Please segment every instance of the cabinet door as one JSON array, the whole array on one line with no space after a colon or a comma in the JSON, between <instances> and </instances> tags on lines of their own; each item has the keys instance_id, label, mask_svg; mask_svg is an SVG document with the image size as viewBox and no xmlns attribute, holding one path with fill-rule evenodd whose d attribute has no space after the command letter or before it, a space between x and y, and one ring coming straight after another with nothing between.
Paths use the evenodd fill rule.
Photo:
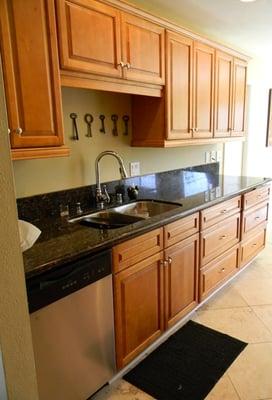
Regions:
<instances>
[{"instance_id":1,"label":"cabinet door","mask_svg":"<svg viewBox=\"0 0 272 400\"><path fill-rule=\"evenodd\" d=\"M193 137L198 138L205 138L213 136L213 114L214 92L214 56L215 52L213 48L207 46L201 43L195 42L194 47L194 102L193 125L194 130Z\"/></svg>"},{"instance_id":2,"label":"cabinet door","mask_svg":"<svg viewBox=\"0 0 272 400\"><path fill-rule=\"evenodd\" d=\"M165 269L165 280L166 294L165 296L166 312L165 316L166 320L166 326L169 327L175 323L195 307L198 301L198 274L199 262L198 255L199 235L196 234L188 238L169 248L165 252L166 260L168 260Z\"/></svg>"},{"instance_id":3,"label":"cabinet door","mask_svg":"<svg viewBox=\"0 0 272 400\"><path fill-rule=\"evenodd\" d=\"M233 80L233 91L232 126L232 131L231 136L243 136L245 132L245 113L246 91L247 64L244 60L234 59Z\"/></svg>"},{"instance_id":4,"label":"cabinet door","mask_svg":"<svg viewBox=\"0 0 272 400\"><path fill-rule=\"evenodd\" d=\"M127 364L160 336L163 330L163 265L162 267L163 252L160 252L121 272L114 276L115 325L117 367L120 368Z\"/></svg>"},{"instance_id":5,"label":"cabinet door","mask_svg":"<svg viewBox=\"0 0 272 400\"><path fill-rule=\"evenodd\" d=\"M59 34L61 65L61 68L91 73L120 77L122 76L122 69L119 64L121 60L120 21L120 14L118 10L93 0L80 0L74 1L60 0L57 3Z\"/></svg>"},{"instance_id":6,"label":"cabinet door","mask_svg":"<svg viewBox=\"0 0 272 400\"><path fill-rule=\"evenodd\" d=\"M11 131L11 148L18 148L52 146L58 146L63 144L63 134L62 113L56 37L54 7L54 0L30 0L26 1L20 0L2 0L0 4L1 34L2 38L1 47L9 124Z\"/></svg>"},{"instance_id":7,"label":"cabinet door","mask_svg":"<svg viewBox=\"0 0 272 400\"><path fill-rule=\"evenodd\" d=\"M193 40L171 32L167 32L166 41L166 58L167 62L166 71L167 82L166 87L167 117L167 139L188 139L192 138L192 80Z\"/></svg>"},{"instance_id":8,"label":"cabinet door","mask_svg":"<svg viewBox=\"0 0 272 400\"><path fill-rule=\"evenodd\" d=\"M220 52L216 50L215 73L215 105L214 128L214 137L226 137L230 136L231 132L231 126L232 90L232 79L233 61L233 57L225 53Z\"/></svg>"},{"instance_id":9,"label":"cabinet door","mask_svg":"<svg viewBox=\"0 0 272 400\"><path fill-rule=\"evenodd\" d=\"M164 84L165 77L164 68L164 44L165 36L163 28L153 23L126 13L122 13L122 52L123 60L127 66L124 67L124 76L125 78L142 82L154 84Z\"/></svg>"}]
</instances>

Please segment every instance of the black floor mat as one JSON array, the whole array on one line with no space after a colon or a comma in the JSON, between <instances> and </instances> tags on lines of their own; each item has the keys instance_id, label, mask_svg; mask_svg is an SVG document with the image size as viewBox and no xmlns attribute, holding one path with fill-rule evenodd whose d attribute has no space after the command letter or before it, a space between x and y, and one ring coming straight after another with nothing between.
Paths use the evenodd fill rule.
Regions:
<instances>
[{"instance_id":1,"label":"black floor mat","mask_svg":"<svg viewBox=\"0 0 272 400\"><path fill-rule=\"evenodd\" d=\"M203 400L211 390L216 383L244 348L248 344L194 322L190 321L185 325L125 376L124 379L144 391L158 400Z\"/></svg>"}]
</instances>

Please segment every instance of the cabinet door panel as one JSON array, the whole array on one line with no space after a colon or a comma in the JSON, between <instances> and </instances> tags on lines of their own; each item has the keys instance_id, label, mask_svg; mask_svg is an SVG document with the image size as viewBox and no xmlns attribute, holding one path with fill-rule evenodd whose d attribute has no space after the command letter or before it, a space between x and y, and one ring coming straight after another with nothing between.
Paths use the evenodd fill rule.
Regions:
<instances>
[{"instance_id":1,"label":"cabinet door panel","mask_svg":"<svg viewBox=\"0 0 272 400\"><path fill-rule=\"evenodd\" d=\"M160 84L164 84L165 75L164 72L164 28L150 22L126 13L122 13L122 49L123 61L130 64L130 68L124 67L124 77L128 79L149 83Z\"/></svg>"},{"instance_id":2,"label":"cabinet door panel","mask_svg":"<svg viewBox=\"0 0 272 400\"><path fill-rule=\"evenodd\" d=\"M166 100L167 102L167 139L188 139L192 138L192 71L193 40L171 32L167 32L166 46L167 72Z\"/></svg>"},{"instance_id":3,"label":"cabinet door panel","mask_svg":"<svg viewBox=\"0 0 272 400\"><path fill-rule=\"evenodd\" d=\"M26 2L18 0L0 1L3 67L9 124L11 131L11 144L12 148L55 146L63 145L62 107L61 103L56 36L55 25L54 5L52 0L30 0ZM20 127L23 133L18 134L14 131Z\"/></svg>"},{"instance_id":4,"label":"cabinet door panel","mask_svg":"<svg viewBox=\"0 0 272 400\"><path fill-rule=\"evenodd\" d=\"M115 299L115 317L116 339L116 345L117 367L121 368L128 363L145 348L160 336L163 330L163 268L161 264L163 253L161 252L115 275L114 279Z\"/></svg>"},{"instance_id":5,"label":"cabinet door panel","mask_svg":"<svg viewBox=\"0 0 272 400\"><path fill-rule=\"evenodd\" d=\"M168 327L174 324L196 306L198 299L197 287L198 281L198 255L199 235L197 234L165 250L166 260L171 260L165 270L166 300L166 326Z\"/></svg>"},{"instance_id":6,"label":"cabinet door panel","mask_svg":"<svg viewBox=\"0 0 272 400\"><path fill-rule=\"evenodd\" d=\"M216 68L215 73L216 77L215 82L215 122L214 137L225 137L230 136L231 128L231 109L232 105L231 100L232 76L233 61L233 57L221 52L217 51L216 54Z\"/></svg>"},{"instance_id":7,"label":"cabinet door panel","mask_svg":"<svg viewBox=\"0 0 272 400\"><path fill-rule=\"evenodd\" d=\"M245 61L235 59L234 62L233 90L233 107L232 136L243 136L245 132L245 111L246 89L247 65Z\"/></svg>"},{"instance_id":8,"label":"cabinet door panel","mask_svg":"<svg viewBox=\"0 0 272 400\"><path fill-rule=\"evenodd\" d=\"M92 0L86 0L70 1L62 0L57 2L58 10L58 19L60 43L61 64L62 68L119 77L122 77L122 69L118 65L121 60L120 21L120 15L119 11L113 8Z\"/></svg>"},{"instance_id":9,"label":"cabinet door panel","mask_svg":"<svg viewBox=\"0 0 272 400\"><path fill-rule=\"evenodd\" d=\"M194 80L194 115L193 119L194 121L193 126L196 130L193 135L196 138L204 138L213 136L213 114L214 92L213 94L214 86L214 49L200 43L195 43L194 48L194 59L195 65L194 69L195 73Z\"/></svg>"}]
</instances>

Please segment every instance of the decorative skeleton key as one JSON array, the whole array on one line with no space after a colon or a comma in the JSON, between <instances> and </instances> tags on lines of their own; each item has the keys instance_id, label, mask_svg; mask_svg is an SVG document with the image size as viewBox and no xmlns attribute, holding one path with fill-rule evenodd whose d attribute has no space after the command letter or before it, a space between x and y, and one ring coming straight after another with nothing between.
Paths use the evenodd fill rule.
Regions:
<instances>
[{"instance_id":1,"label":"decorative skeleton key","mask_svg":"<svg viewBox=\"0 0 272 400\"><path fill-rule=\"evenodd\" d=\"M84 119L87 125L87 132L86 137L92 137L92 134L91 125L93 121L93 116L90 114L85 114Z\"/></svg>"},{"instance_id":2,"label":"decorative skeleton key","mask_svg":"<svg viewBox=\"0 0 272 400\"><path fill-rule=\"evenodd\" d=\"M112 133L114 136L118 136L118 131L117 127L118 115L114 114L111 117L112 122L113 120L113 126Z\"/></svg>"},{"instance_id":3,"label":"decorative skeleton key","mask_svg":"<svg viewBox=\"0 0 272 400\"><path fill-rule=\"evenodd\" d=\"M105 115L100 115L99 118L101 121L101 125L100 132L105 134L106 133L105 128L104 119L105 121Z\"/></svg>"},{"instance_id":4,"label":"decorative skeleton key","mask_svg":"<svg viewBox=\"0 0 272 400\"><path fill-rule=\"evenodd\" d=\"M128 125L129 117L128 115L124 115L122 119L123 119L125 126L125 128L124 135L128 135Z\"/></svg>"},{"instance_id":5,"label":"decorative skeleton key","mask_svg":"<svg viewBox=\"0 0 272 400\"><path fill-rule=\"evenodd\" d=\"M76 122L77 116L77 114L75 113L71 113L70 116L71 120L72 118L73 124L73 132L72 139L75 140L79 140L79 138L77 126Z\"/></svg>"}]
</instances>

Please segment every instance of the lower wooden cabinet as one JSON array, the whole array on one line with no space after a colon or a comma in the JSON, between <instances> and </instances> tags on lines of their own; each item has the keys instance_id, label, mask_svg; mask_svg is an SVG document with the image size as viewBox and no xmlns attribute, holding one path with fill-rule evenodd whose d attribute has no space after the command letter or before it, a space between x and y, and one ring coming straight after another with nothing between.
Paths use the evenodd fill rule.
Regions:
<instances>
[{"instance_id":1,"label":"lower wooden cabinet","mask_svg":"<svg viewBox=\"0 0 272 400\"><path fill-rule=\"evenodd\" d=\"M246 240L244 240L241 244L241 264L242 268L244 266L253 258L265 247L266 237L266 224L262 226L256 231Z\"/></svg>"},{"instance_id":2,"label":"lower wooden cabinet","mask_svg":"<svg viewBox=\"0 0 272 400\"><path fill-rule=\"evenodd\" d=\"M198 302L198 290L199 254L199 235L196 234L188 238L169 248L165 252L165 259L168 261L164 270L165 274L165 326L168 328L173 325L196 306Z\"/></svg>"},{"instance_id":3,"label":"lower wooden cabinet","mask_svg":"<svg viewBox=\"0 0 272 400\"><path fill-rule=\"evenodd\" d=\"M196 306L198 301L198 261L199 233L181 241L165 250L147 258L119 272L114 275L115 319L116 351L117 367L122 368L159 337L163 331L174 324ZM116 265L113 270L118 270Z\"/></svg>"},{"instance_id":4,"label":"lower wooden cabinet","mask_svg":"<svg viewBox=\"0 0 272 400\"><path fill-rule=\"evenodd\" d=\"M160 252L116 274L114 278L115 324L117 368L121 368L128 363L145 349L150 344L158 338L164 330L163 321L163 252Z\"/></svg>"},{"instance_id":5,"label":"lower wooden cabinet","mask_svg":"<svg viewBox=\"0 0 272 400\"><path fill-rule=\"evenodd\" d=\"M200 297L200 301L202 301L216 289L222 285L232 275L237 272L240 265L239 249L239 245L237 245L225 252L200 270L199 293Z\"/></svg>"}]
</instances>

